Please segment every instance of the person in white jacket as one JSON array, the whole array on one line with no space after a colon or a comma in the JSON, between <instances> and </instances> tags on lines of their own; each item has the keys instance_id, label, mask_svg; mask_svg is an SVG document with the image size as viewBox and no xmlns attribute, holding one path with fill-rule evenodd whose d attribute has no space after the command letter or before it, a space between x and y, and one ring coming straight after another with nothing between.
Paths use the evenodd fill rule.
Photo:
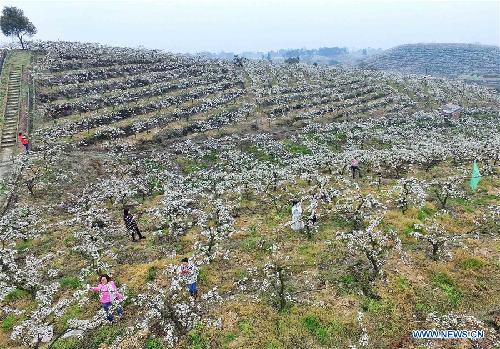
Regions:
<instances>
[{"instance_id":1,"label":"person in white jacket","mask_svg":"<svg viewBox=\"0 0 500 349\"><path fill-rule=\"evenodd\" d=\"M292 224L291 226L293 230L297 231L303 229L304 225L304 224L301 219L302 211L301 202L299 201L295 201L293 202L292 211Z\"/></svg>"},{"instance_id":2,"label":"person in white jacket","mask_svg":"<svg viewBox=\"0 0 500 349\"><path fill-rule=\"evenodd\" d=\"M178 273L185 281L187 285L190 296L197 300L198 293L197 286L198 268L192 263L190 263L188 258L183 258L181 261L181 265L179 266Z\"/></svg>"}]
</instances>

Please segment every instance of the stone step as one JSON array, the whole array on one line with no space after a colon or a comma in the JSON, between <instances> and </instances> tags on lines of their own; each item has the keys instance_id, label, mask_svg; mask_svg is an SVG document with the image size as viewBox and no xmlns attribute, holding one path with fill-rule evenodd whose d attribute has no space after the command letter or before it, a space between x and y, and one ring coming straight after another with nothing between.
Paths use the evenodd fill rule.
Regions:
<instances>
[{"instance_id":1,"label":"stone step","mask_svg":"<svg viewBox=\"0 0 500 349\"><path fill-rule=\"evenodd\" d=\"M2 140L1 145L3 147L15 145L15 141L6 141Z\"/></svg>"},{"instance_id":2,"label":"stone step","mask_svg":"<svg viewBox=\"0 0 500 349\"><path fill-rule=\"evenodd\" d=\"M2 134L2 141L5 140L12 140L16 141L16 138L15 133L12 132L7 134L6 133Z\"/></svg>"},{"instance_id":3,"label":"stone step","mask_svg":"<svg viewBox=\"0 0 500 349\"><path fill-rule=\"evenodd\" d=\"M16 138L15 134L11 132L10 134L2 134L2 141L6 140L11 141L11 140L16 141L17 138Z\"/></svg>"}]
</instances>

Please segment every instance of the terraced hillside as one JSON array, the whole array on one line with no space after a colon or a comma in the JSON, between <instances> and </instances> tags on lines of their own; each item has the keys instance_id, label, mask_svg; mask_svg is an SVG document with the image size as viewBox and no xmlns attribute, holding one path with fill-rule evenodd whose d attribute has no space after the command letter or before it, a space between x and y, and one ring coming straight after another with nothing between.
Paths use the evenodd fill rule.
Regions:
<instances>
[{"instance_id":1,"label":"terraced hillside","mask_svg":"<svg viewBox=\"0 0 500 349\"><path fill-rule=\"evenodd\" d=\"M20 182L7 186L14 198L0 220L0 290L1 312L0 347L103 348L446 348L492 348L499 344L499 199L498 156L500 148L499 97L494 90L440 78L421 78L414 75L249 61L241 67L225 61L90 44L45 42L37 44L37 62L32 73L37 87L33 116L33 155L19 157L14 174L22 173ZM96 296L87 289L103 271L111 275L125 296L124 317L109 324ZM412 329L484 329L485 337L478 341L428 341L411 339ZM185 256L199 267L199 299L191 299L175 268ZM147 239L133 242L123 223L123 208L129 208ZM447 102L458 103L464 108L460 118L445 118L437 110ZM477 192L468 185L473 160L477 160L482 176ZM359 159L361 173L353 177L349 167L353 159ZM303 212L292 219L292 205Z\"/></svg>"},{"instance_id":2,"label":"terraced hillside","mask_svg":"<svg viewBox=\"0 0 500 349\"><path fill-rule=\"evenodd\" d=\"M500 48L497 46L491 46L471 44L437 44L411 44L398 46L383 52L382 54L374 56L362 62L361 66L365 68L398 72L409 74L429 75L453 78L459 78L493 87L500 88Z\"/></svg>"}]
</instances>

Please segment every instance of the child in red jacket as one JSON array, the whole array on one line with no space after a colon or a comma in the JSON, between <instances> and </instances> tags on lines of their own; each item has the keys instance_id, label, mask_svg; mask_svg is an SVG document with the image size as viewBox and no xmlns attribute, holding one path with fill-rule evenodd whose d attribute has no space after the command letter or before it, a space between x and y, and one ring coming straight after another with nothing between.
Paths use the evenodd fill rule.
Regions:
<instances>
[{"instance_id":1,"label":"child in red jacket","mask_svg":"<svg viewBox=\"0 0 500 349\"><path fill-rule=\"evenodd\" d=\"M19 140L24 147L25 149L26 154L29 154L29 141L25 138L21 132L19 132L18 136Z\"/></svg>"}]
</instances>

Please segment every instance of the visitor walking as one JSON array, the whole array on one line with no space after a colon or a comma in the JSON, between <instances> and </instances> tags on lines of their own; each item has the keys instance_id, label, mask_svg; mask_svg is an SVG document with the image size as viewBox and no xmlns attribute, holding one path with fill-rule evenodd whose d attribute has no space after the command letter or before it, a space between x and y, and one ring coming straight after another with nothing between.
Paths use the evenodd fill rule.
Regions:
<instances>
[{"instance_id":1,"label":"visitor walking","mask_svg":"<svg viewBox=\"0 0 500 349\"><path fill-rule=\"evenodd\" d=\"M198 269L193 263L189 262L189 258L184 258L181 260L181 264L178 271L179 275L183 278L187 285L188 290L191 297L192 297L196 300L198 295L197 284L198 273Z\"/></svg>"},{"instance_id":2,"label":"visitor walking","mask_svg":"<svg viewBox=\"0 0 500 349\"><path fill-rule=\"evenodd\" d=\"M302 220L301 221L302 212L301 201L297 200L293 200L292 203L292 219L291 226L294 231L298 231L304 228L304 224Z\"/></svg>"},{"instance_id":3,"label":"visitor walking","mask_svg":"<svg viewBox=\"0 0 500 349\"><path fill-rule=\"evenodd\" d=\"M111 308L113 302L116 306L117 312L120 319L123 317L123 309L119 303L119 301L123 300L123 296L118 290L115 284L107 274L100 275L100 282L98 286L90 288L91 291L95 292L100 294L100 301L104 310L106 311L107 318L110 322L114 319Z\"/></svg>"},{"instance_id":4,"label":"visitor walking","mask_svg":"<svg viewBox=\"0 0 500 349\"><path fill-rule=\"evenodd\" d=\"M361 178L361 175L359 167L359 161L355 158L354 158L351 163L351 168L353 180L355 177L356 172L358 173L358 177Z\"/></svg>"},{"instance_id":5,"label":"visitor walking","mask_svg":"<svg viewBox=\"0 0 500 349\"><path fill-rule=\"evenodd\" d=\"M29 142L25 136L20 132L19 132L18 136L20 143L24 146L26 155L30 154L29 153Z\"/></svg>"},{"instance_id":6,"label":"visitor walking","mask_svg":"<svg viewBox=\"0 0 500 349\"><path fill-rule=\"evenodd\" d=\"M311 198L311 202L309 208L310 213L309 218L309 220L313 225L316 224L317 220L317 213L318 201L315 195Z\"/></svg>"},{"instance_id":7,"label":"visitor walking","mask_svg":"<svg viewBox=\"0 0 500 349\"><path fill-rule=\"evenodd\" d=\"M129 209L125 208L123 213L123 217L125 224L126 227L129 232L131 232L132 237L132 241L139 241L134 238L137 233L138 239L143 239L145 238L141 233L135 220L135 219L129 211Z\"/></svg>"}]
</instances>

